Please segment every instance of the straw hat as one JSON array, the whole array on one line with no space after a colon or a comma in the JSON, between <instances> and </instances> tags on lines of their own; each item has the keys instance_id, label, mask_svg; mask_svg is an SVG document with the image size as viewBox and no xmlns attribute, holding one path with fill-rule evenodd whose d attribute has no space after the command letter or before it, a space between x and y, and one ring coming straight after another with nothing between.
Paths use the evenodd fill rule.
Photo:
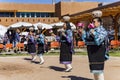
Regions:
<instances>
[{"instance_id":1,"label":"straw hat","mask_svg":"<svg viewBox=\"0 0 120 80\"><path fill-rule=\"evenodd\" d=\"M70 17L68 16L64 16L63 19L65 21L69 21L70 19Z\"/></svg>"}]
</instances>

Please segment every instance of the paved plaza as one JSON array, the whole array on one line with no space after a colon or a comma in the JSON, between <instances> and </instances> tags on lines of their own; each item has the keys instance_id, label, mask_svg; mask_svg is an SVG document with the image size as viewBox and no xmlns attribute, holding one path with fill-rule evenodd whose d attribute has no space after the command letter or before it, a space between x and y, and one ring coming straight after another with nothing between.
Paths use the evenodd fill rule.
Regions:
<instances>
[{"instance_id":1,"label":"paved plaza","mask_svg":"<svg viewBox=\"0 0 120 80\"><path fill-rule=\"evenodd\" d=\"M88 61L87 56L74 55L73 57L73 61L72 66L73 64L73 70L70 72L64 72L64 66L61 64L59 64L59 56L57 55L53 56L44 56L45 60L45 63L43 65L39 65L39 59L37 59L35 63L31 63L30 60L30 56L8 57L0 57L0 80L92 80L93 78L93 76L89 71ZM105 65L105 80L120 80L120 58L118 57L111 57L110 60L107 61Z\"/></svg>"}]
</instances>

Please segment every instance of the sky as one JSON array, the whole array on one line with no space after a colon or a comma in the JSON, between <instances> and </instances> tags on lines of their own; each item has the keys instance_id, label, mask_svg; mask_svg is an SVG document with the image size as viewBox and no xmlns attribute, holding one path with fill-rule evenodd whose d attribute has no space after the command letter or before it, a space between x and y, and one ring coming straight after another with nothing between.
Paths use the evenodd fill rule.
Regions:
<instances>
[{"instance_id":1,"label":"sky","mask_svg":"<svg viewBox=\"0 0 120 80\"><path fill-rule=\"evenodd\" d=\"M18 3L30 3L37 4L35 3L40 4L51 4L52 2L52 0L0 0L0 2L8 2L15 3L13 2ZM109 3L113 2L120 1L120 0L74 0L78 2L90 1L101 2L106 2L104 3L111 2ZM56 3L62 0L55 0ZM67 1L69 0L65 0Z\"/></svg>"}]
</instances>

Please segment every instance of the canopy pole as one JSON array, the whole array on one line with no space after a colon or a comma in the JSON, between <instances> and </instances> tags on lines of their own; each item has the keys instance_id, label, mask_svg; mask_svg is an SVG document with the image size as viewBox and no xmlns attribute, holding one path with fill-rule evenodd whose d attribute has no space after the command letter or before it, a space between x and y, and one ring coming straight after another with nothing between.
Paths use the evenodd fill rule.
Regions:
<instances>
[{"instance_id":1,"label":"canopy pole","mask_svg":"<svg viewBox=\"0 0 120 80\"><path fill-rule=\"evenodd\" d=\"M120 14L118 13L115 15L111 15L111 16L113 20L114 27L115 31L115 40L118 40L118 34L117 36L118 32L118 20L120 16Z\"/></svg>"}]
</instances>

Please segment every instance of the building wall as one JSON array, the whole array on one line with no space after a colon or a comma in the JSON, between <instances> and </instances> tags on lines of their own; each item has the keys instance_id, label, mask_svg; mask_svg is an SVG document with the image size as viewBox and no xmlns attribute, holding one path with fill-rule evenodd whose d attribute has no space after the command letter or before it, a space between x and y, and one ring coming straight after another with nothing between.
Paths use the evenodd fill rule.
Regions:
<instances>
[{"instance_id":1,"label":"building wall","mask_svg":"<svg viewBox=\"0 0 120 80\"><path fill-rule=\"evenodd\" d=\"M13 3L0 3L0 12L15 12L13 13L20 12L42 12L55 13L55 17L36 17L38 18L30 17L15 17L16 16L14 13L14 17L4 17L0 17L0 24L7 26L20 21L34 23L41 22L50 24L48 23L51 23L58 22L60 17L67 14L73 14L79 12L80 12L93 8L97 7L99 3L95 2L60 2L58 3L54 4L56 5L50 4L25 4L21 3L23 4Z\"/></svg>"},{"instance_id":2,"label":"building wall","mask_svg":"<svg viewBox=\"0 0 120 80\"><path fill-rule=\"evenodd\" d=\"M60 3L56 3L55 6L55 16L56 16L60 17L61 15L61 3L59 2Z\"/></svg>"},{"instance_id":3,"label":"building wall","mask_svg":"<svg viewBox=\"0 0 120 80\"><path fill-rule=\"evenodd\" d=\"M26 4L12 3L0 3L0 11L6 11L9 10L7 11L13 10L15 10L19 12L21 11L24 12L28 11L26 12L55 12L55 5L51 4Z\"/></svg>"},{"instance_id":4,"label":"building wall","mask_svg":"<svg viewBox=\"0 0 120 80\"><path fill-rule=\"evenodd\" d=\"M17 18L11 17L12 18L6 17L0 17L0 24L6 26L8 26L14 23L21 22L19 21L24 22L34 23L32 24L40 22L49 24L52 23L58 22L60 20L56 17L52 18L19 18L15 17Z\"/></svg>"},{"instance_id":5,"label":"building wall","mask_svg":"<svg viewBox=\"0 0 120 80\"><path fill-rule=\"evenodd\" d=\"M23 4L17 3L0 3L0 12L12 12L16 13L17 12L42 12L55 13L55 5L51 4L25 4L21 3ZM28 17L27 18L21 17L0 17L0 24L5 25L3 26L8 26L12 24L20 21L25 22L35 23L40 22L51 24L50 23L58 22L59 18L58 20L58 17L42 17L44 18L40 17L36 18L30 17L32 18Z\"/></svg>"},{"instance_id":6,"label":"building wall","mask_svg":"<svg viewBox=\"0 0 120 80\"><path fill-rule=\"evenodd\" d=\"M60 10L61 8L61 16L67 14L72 14L80 12L91 9L99 6L97 5L100 3L96 2L63 2L59 3L61 4L60 8L61 6Z\"/></svg>"}]
</instances>

